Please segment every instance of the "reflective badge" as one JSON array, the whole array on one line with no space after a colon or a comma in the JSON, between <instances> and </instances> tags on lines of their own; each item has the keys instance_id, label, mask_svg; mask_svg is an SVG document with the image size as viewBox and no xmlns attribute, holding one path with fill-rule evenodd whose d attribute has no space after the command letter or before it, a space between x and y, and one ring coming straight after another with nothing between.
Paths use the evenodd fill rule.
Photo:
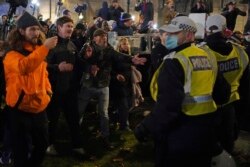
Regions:
<instances>
[{"instance_id":1,"label":"reflective badge","mask_svg":"<svg viewBox=\"0 0 250 167\"><path fill-rule=\"evenodd\" d=\"M201 56L193 56L188 58L190 59L190 60L193 66L193 70L196 71L207 70L211 70L212 68L212 64L211 66L209 59L208 61L207 57Z\"/></svg>"},{"instance_id":2,"label":"reflective badge","mask_svg":"<svg viewBox=\"0 0 250 167\"><path fill-rule=\"evenodd\" d=\"M239 67L239 63L237 58L234 58L230 59L226 61L222 61L218 62L218 65L219 71L225 73L223 72L228 72L236 70L237 70L241 67Z\"/></svg>"}]
</instances>

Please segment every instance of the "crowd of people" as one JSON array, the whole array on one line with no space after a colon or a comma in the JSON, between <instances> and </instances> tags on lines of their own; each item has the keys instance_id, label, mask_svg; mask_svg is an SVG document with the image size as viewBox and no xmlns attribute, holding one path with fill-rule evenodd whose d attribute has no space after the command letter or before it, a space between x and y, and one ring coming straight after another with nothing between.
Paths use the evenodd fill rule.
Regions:
<instances>
[{"instance_id":1,"label":"crowd of people","mask_svg":"<svg viewBox=\"0 0 250 167\"><path fill-rule=\"evenodd\" d=\"M204 13L208 15L205 28L206 36L201 43L196 41L195 36L197 27L193 20L174 10L174 1L167 1L166 6L165 24L157 30L152 31L152 22L154 18L154 4L148 0L143 0L135 6L135 10L140 12L140 21L136 25L130 14L124 11L117 0L113 0L110 8L107 1L103 1L102 6L91 24L81 22L75 23L67 9L53 24L50 19L43 21L37 19L26 11L17 19L8 33L5 41L0 41L0 51L4 72L6 85L3 110L4 116L4 135L2 155L0 159L0 164L7 164L11 162L9 157L13 158L15 167L34 166L40 166L46 154L53 155L59 154L55 148L59 117L62 112L69 127L73 152L82 155L86 154L82 144L81 126L84 121L84 115L91 100L95 99L98 106L97 110L100 121L100 139L107 150L115 148L110 139L110 125L109 112L110 104L118 116L117 122L119 131L132 131L129 122L129 112L144 100L145 89L141 89L140 82L147 76L137 65L143 65L148 61L151 65L145 70L149 73L150 86L146 87L151 93L152 98L155 102L154 110L132 130L139 142L146 142L151 136L155 145L155 167L177 167L181 166L204 167L210 167L212 158L225 151L232 155L234 148L234 144L240 128L250 129L245 118L249 117L249 73L250 33L234 32L237 16L247 14L237 8L235 2L229 1L221 14L209 15L209 10L204 2L200 0L191 9L190 13ZM153 43L150 55L146 58L134 53L128 36L132 36L136 33L145 34L150 33L154 34L148 38L141 38L141 52L152 45L147 45L148 39ZM113 46L107 41L113 31L119 36L118 42ZM2 19L2 24L8 20L5 15Z\"/></svg>"}]
</instances>

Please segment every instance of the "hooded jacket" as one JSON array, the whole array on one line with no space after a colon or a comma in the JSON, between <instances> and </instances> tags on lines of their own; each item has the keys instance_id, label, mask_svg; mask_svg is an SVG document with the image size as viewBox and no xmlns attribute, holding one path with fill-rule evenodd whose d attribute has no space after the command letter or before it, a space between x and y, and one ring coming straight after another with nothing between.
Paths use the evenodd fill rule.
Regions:
<instances>
[{"instance_id":1,"label":"hooded jacket","mask_svg":"<svg viewBox=\"0 0 250 167\"><path fill-rule=\"evenodd\" d=\"M50 101L50 99L52 92L50 83L48 77L48 73L46 69L47 63L44 61L47 55L49 50L43 45L34 47L28 43L25 43L24 46L25 50L32 52L28 56L24 56L24 55L14 50L7 53L5 58L3 62L4 66L6 85L6 102L8 106L13 107L15 106L22 92L25 93L18 107L18 109L25 112L34 113L39 113L44 111Z\"/></svg>"}]
</instances>

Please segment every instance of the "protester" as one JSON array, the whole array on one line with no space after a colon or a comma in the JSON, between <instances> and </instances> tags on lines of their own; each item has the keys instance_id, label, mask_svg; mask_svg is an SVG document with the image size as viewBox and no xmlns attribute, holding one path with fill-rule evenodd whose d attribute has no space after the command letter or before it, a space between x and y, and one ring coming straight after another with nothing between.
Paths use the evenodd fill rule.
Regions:
<instances>
[{"instance_id":1,"label":"protester","mask_svg":"<svg viewBox=\"0 0 250 167\"><path fill-rule=\"evenodd\" d=\"M40 165L44 158L46 149L48 145L48 122L45 110L51 98L52 94L51 86L48 77L48 73L46 69L47 64L44 60L48 54L49 50L55 47L57 43L57 37L48 38L46 41L42 32L41 34L41 26L36 18L26 12L17 20L17 28L12 30L8 37L8 41L10 46L10 50L6 55L4 62L4 66L6 82L6 103L9 107L11 126L11 134L14 164L15 167L35 167ZM30 150L30 144L33 144L32 150Z\"/></svg>"},{"instance_id":2,"label":"protester","mask_svg":"<svg viewBox=\"0 0 250 167\"><path fill-rule=\"evenodd\" d=\"M49 52L47 59L48 64L49 76L52 87L54 94L51 101L47 111L49 120L49 139L50 145L47 150L47 154L58 154L54 146L56 142L57 123L61 112L63 112L69 127L72 143L72 151L76 152L80 154L84 154L85 152L82 147L81 142L82 142L80 134L79 117L77 106L77 94L79 82L77 80L77 75L75 70L77 70L76 66L77 60L77 48L70 39L73 31L73 20L66 16L58 18L56 22L58 35L58 42L55 48Z\"/></svg>"},{"instance_id":3,"label":"protester","mask_svg":"<svg viewBox=\"0 0 250 167\"><path fill-rule=\"evenodd\" d=\"M221 13L226 19L227 28L232 31L234 31L237 19L238 14L239 15L242 16L246 16L246 12L241 10L240 9L236 7L236 2L234 1L229 1L226 6L223 10L223 12Z\"/></svg>"}]
</instances>

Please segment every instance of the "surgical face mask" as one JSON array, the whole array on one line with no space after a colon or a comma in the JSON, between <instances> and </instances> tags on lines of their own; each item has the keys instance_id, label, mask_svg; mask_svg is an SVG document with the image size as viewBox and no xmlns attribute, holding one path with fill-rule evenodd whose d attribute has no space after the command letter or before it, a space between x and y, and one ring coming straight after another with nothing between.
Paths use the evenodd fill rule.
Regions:
<instances>
[{"instance_id":1,"label":"surgical face mask","mask_svg":"<svg viewBox=\"0 0 250 167\"><path fill-rule=\"evenodd\" d=\"M178 45L178 37L174 35L169 35L171 36L167 36L166 39L165 43L165 47L170 50L176 48Z\"/></svg>"},{"instance_id":2,"label":"surgical face mask","mask_svg":"<svg viewBox=\"0 0 250 167\"><path fill-rule=\"evenodd\" d=\"M247 42L250 42L250 35L248 35L244 37Z\"/></svg>"}]
</instances>

